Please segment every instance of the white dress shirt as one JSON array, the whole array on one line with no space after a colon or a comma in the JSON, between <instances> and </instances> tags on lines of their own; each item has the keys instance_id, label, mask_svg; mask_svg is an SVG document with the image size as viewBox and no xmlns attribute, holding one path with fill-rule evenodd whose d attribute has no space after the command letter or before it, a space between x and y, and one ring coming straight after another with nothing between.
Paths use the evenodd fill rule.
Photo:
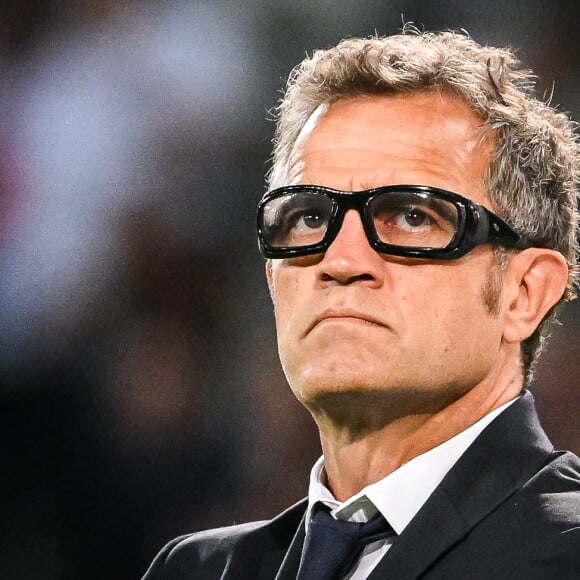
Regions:
<instances>
[{"instance_id":1,"label":"white dress shirt","mask_svg":"<svg viewBox=\"0 0 580 580\"><path fill-rule=\"evenodd\" d=\"M336 518L356 522L365 522L379 510L398 536L401 534L448 472L483 430L500 414L516 400L515 399L488 413L476 423L447 441L408 462L381 480L366 487L345 502L338 502L324 483L324 456L320 457L313 467L310 477L306 526L310 520L312 509L316 502L322 502L331 508L331 515ZM345 580L365 580L397 538L392 536L386 539L366 546L359 560L345 578Z\"/></svg>"}]
</instances>

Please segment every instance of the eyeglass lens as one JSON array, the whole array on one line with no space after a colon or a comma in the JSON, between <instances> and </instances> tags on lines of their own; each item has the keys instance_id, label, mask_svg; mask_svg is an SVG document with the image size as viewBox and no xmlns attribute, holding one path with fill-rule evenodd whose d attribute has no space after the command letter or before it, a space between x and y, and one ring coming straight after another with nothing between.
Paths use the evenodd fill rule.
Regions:
<instances>
[{"instance_id":1,"label":"eyeglass lens","mask_svg":"<svg viewBox=\"0 0 580 580\"><path fill-rule=\"evenodd\" d=\"M377 194L366 203L364 208L365 218L378 239L387 244L412 248L428 248L439 249L448 246L456 234L459 220L459 210L455 204L432 194L400 191ZM333 215L336 211L338 202L326 194L305 191L289 193L272 199L265 205L263 213L263 232L266 239L272 247L302 247L320 243L324 238Z\"/></svg>"}]
</instances>

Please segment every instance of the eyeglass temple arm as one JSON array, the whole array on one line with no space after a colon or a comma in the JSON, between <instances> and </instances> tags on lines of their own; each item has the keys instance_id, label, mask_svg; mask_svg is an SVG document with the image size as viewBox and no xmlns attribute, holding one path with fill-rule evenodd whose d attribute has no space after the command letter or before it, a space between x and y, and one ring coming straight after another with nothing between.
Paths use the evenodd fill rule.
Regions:
<instances>
[{"instance_id":1,"label":"eyeglass temple arm","mask_svg":"<svg viewBox=\"0 0 580 580\"><path fill-rule=\"evenodd\" d=\"M486 228L484 224L483 230L486 231L486 236L489 241L503 242L505 244L515 248L523 249L533 245L530 239L521 235L515 231L512 227L499 217L485 210L483 213L485 217L484 221L488 223Z\"/></svg>"}]
</instances>

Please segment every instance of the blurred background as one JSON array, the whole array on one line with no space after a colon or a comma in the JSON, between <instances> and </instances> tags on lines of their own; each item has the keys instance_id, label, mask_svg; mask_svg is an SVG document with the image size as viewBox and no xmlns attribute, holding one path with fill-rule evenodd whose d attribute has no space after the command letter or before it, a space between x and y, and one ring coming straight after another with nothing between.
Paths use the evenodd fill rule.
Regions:
<instances>
[{"instance_id":1,"label":"blurred background","mask_svg":"<svg viewBox=\"0 0 580 580\"><path fill-rule=\"evenodd\" d=\"M540 77L539 92L580 120L580 24L578 3L561 0L388 1L225 0L24 0L0 5L0 424L2 428L0 579L138 579L159 548L172 537L193 530L271 516L306 494L308 472L320 449L310 418L291 397L278 363L271 307L254 236L254 206L263 192L273 126L267 119L293 66L314 49L329 46L345 36L395 33L405 19L428 29L463 28L482 43L513 46ZM579 302L568 304L533 387L546 429L557 446L580 451L579 328Z\"/></svg>"}]
</instances>

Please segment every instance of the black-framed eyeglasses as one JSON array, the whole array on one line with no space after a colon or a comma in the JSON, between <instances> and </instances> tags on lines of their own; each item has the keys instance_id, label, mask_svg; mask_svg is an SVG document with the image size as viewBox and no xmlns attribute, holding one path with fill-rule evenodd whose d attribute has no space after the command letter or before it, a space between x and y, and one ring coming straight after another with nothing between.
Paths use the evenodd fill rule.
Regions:
<instances>
[{"instance_id":1,"label":"black-framed eyeglasses","mask_svg":"<svg viewBox=\"0 0 580 580\"><path fill-rule=\"evenodd\" d=\"M483 206L458 194L434 187L419 185L393 185L361 191L349 192L313 185L292 185L273 190L265 194L258 206L257 224L259 247L264 257L274 259L296 257L325 252L338 234L346 212L352 208L358 211L369 243L376 251L390 255L430 259L453 259L461 257L477 246L489 242L517 248L529 247L529 243L498 216Z\"/></svg>"}]
</instances>

